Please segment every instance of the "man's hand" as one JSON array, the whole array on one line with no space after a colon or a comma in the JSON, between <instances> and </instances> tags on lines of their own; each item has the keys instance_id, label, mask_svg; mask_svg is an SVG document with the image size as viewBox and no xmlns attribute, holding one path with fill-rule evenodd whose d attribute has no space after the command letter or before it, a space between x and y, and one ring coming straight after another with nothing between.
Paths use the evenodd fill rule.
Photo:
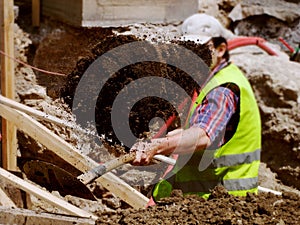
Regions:
<instances>
[{"instance_id":1,"label":"man's hand","mask_svg":"<svg viewBox=\"0 0 300 225\"><path fill-rule=\"evenodd\" d=\"M196 151L200 151L206 149L210 144L210 140L205 131L201 128L196 127L192 127L185 130L180 129L173 131L169 133L163 138L153 139L149 142L139 142L134 145L130 150L136 152L136 157L132 164L135 165L146 165L150 163L154 155L159 154L165 155L169 155L173 153L180 154L192 153Z\"/></svg>"},{"instance_id":2,"label":"man's hand","mask_svg":"<svg viewBox=\"0 0 300 225\"><path fill-rule=\"evenodd\" d=\"M165 138L159 138L150 140L152 141L144 142L140 141L133 145L133 146L130 151L132 152L136 152L136 159L131 163L134 165L146 165L150 163L155 155L158 154L168 155L172 152L168 151L170 146L170 145L169 141L170 137L178 135L179 138L183 131L183 129L177 129L167 133L167 134Z\"/></svg>"},{"instance_id":3,"label":"man's hand","mask_svg":"<svg viewBox=\"0 0 300 225\"><path fill-rule=\"evenodd\" d=\"M154 139L148 142L143 142L141 141L134 144L130 151L132 152L136 152L136 157L134 161L131 163L134 165L145 165L149 164L152 160L154 155L156 155L160 147L160 145L162 141L161 139Z\"/></svg>"}]
</instances>

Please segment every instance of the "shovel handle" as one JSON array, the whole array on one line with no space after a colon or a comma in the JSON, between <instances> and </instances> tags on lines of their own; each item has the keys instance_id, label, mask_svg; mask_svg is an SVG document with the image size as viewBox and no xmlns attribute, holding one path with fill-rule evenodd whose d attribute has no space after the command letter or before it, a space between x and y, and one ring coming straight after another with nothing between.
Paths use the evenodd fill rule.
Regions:
<instances>
[{"instance_id":1,"label":"shovel handle","mask_svg":"<svg viewBox=\"0 0 300 225\"><path fill-rule=\"evenodd\" d=\"M85 173L84 173L77 177L82 183L87 184L91 183L93 181L104 174L126 163L133 161L135 158L135 151L131 153L127 154L109 161L94 168ZM177 161L169 157L162 155L155 155L153 158L162 162L163 162L167 163L171 165L175 165L176 162Z\"/></svg>"},{"instance_id":2,"label":"shovel handle","mask_svg":"<svg viewBox=\"0 0 300 225\"><path fill-rule=\"evenodd\" d=\"M167 156L163 155L154 155L154 156L153 158L160 161L174 166L176 164L176 160Z\"/></svg>"},{"instance_id":3,"label":"shovel handle","mask_svg":"<svg viewBox=\"0 0 300 225\"><path fill-rule=\"evenodd\" d=\"M85 173L84 173L77 177L82 183L87 184L91 183L92 181L106 173L126 163L133 161L135 158L135 152L127 154L124 155L109 161L94 168Z\"/></svg>"}]
</instances>

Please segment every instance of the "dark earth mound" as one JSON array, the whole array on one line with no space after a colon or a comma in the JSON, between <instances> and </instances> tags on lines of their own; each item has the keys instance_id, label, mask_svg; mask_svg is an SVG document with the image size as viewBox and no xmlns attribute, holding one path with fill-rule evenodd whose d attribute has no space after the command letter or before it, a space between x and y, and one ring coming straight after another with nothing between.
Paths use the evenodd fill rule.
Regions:
<instances>
[{"instance_id":1,"label":"dark earth mound","mask_svg":"<svg viewBox=\"0 0 300 225\"><path fill-rule=\"evenodd\" d=\"M112 35L107 37L92 49L93 56L84 57L78 61L76 68L73 72L68 75L67 82L62 95L67 103L76 110L80 109L77 115L85 114L89 110L95 111L95 117L98 133L105 136L107 140L111 140L111 142L120 144L114 129L119 127L123 128L127 126L127 111L130 107L129 120L130 131L138 138L144 133L149 131L149 124L152 119L156 117L162 118L166 122L169 117L174 114L179 115L175 107L179 105L184 99L182 95L178 92L176 88L168 88L167 80L173 82L181 87L187 95L191 97L194 89L198 90L207 77L208 66L211 59L209 49L205 46L197 45L192 42L175 41L167 44L160 43L151 43L130 35ZM127 98L122 99L124 107L117 109L119 114L126 119L119 119L117 124L113 128L112 119L112 111L113 105L117 97L128 85L132 85L136 88L131 90ZM202 63L194 63L186 59L188 56L182 54L182 46L186 51L191 52L205 61ZM115 72L107 79L102 74L113 69L114 65L127 65ZM83 75L88 78L83 90L76 88ZM73 105L73 100L75 92L81 99L77 106ZM87 104L92 98L97 98L96 108ZM96 66L96 69L90 70L95 64L95 62L107 57L103 63ZM158 84L153 86L154 77L165 78ZM126 51L127 44L131 44L139 48L131 52L131 47ZM167 96L175 102L175 106L166 99L164 99L160 96ZM146 82L134 82L141 78L151 78ZM177 121L168 129L173 129L181 124ZM97 89L98 82L105 82L101 89ZM84 124L85 118L80 122L81 117L77 117L77 121ZM118 47L125 47L125 51L118 51ZM187 69L184 71L177 67L177 64ZM189 74L195 76L200 79L196 81ZM93 90L96 90L96 96L91 94Z\"/></svg>"}]
</instances>

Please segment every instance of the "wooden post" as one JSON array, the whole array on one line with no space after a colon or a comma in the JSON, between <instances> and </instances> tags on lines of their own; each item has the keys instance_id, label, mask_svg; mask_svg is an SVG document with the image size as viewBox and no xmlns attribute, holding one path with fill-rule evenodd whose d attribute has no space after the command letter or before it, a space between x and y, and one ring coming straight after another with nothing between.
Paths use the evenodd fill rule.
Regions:
<instances>
[{"instance_id":1,"label":"wooden post","mask_svg":"<svg viewBox=\"0 0 300 225\"><path fill-rule=\"evenodd\" d=\"M1 0L0 3L0 49L8 55L12 57L14 56L14 10L13 8L14 4L14 0ZM9 170L16 171L17 169L17 150L16 127L10 122L2 119L2 167ZM7 57L8 56L1 55L1 91L2 95L8 98L13 99L15 98L15 88L14 65L14 61Z\"/></svg>"},{"instance_id":2,"label":"wooden post","mask_svg":"<svg viewBox=\"0 0 300 225\"><path fill-rule=\"evenodd\" d=\"M32 0L32 25L38 27L40 26L40 0Z\"/></svg>"}]
</instances>

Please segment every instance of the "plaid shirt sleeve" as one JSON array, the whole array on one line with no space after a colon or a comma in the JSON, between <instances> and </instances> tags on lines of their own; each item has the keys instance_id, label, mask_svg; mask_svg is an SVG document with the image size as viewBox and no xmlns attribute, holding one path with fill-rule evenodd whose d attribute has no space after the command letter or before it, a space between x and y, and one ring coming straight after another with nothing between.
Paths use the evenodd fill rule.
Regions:
<instances>
[{"instance_id":1,"label":"plaid shirt sleeve","mask_svg":"<svg viewBox=\"0 0 300 225\"><path fill-rule=\"evenodd\" d=\"M232 90L226 87L221 86L214 89L208 93L206 97L202 102L196 109L193 115L190 120L190 125L199 127L205 130L212 143L217 144L218 148L223 144L225 140L224 138L227 125L232 115L236 112L239 98Z\"/></svg>"}]
</instances>

